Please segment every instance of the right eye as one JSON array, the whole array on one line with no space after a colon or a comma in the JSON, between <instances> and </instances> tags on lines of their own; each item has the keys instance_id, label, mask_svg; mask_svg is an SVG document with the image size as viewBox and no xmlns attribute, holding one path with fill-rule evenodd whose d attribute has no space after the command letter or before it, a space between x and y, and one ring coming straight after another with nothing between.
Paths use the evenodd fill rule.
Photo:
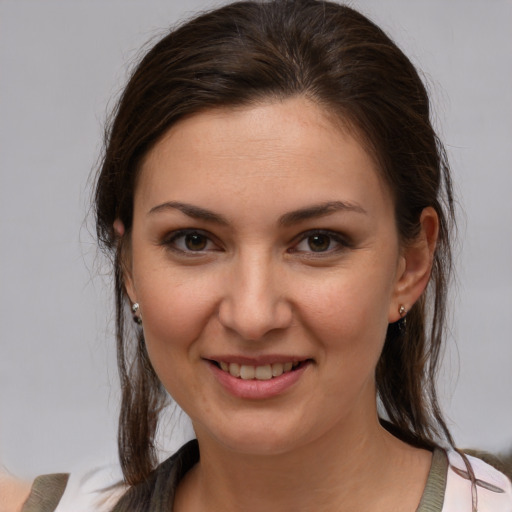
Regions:
<instances>
[{"instance_id":1,"label":"right eye","mask_svg":"<svg viewBox=\"0 0 512 512\"><path fill-rule=\"evenodd\" d=\"M197 253L201 253L218 250L218 247L207 234L199 230L188 229L186 230L181 230L174 233L164 241L164 245L176 251L190 254Z\"/></svg>"}]
</instances>

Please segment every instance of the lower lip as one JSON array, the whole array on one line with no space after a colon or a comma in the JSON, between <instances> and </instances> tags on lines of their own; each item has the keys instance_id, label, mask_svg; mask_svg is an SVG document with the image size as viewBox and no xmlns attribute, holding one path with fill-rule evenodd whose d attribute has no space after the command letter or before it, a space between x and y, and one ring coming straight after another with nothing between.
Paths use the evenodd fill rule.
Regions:
<instances>
[{"instance_id":1,"label":"lower lip","mask_svg":"<svg viewBox=\"0 0 512 512\"><path fill-rule=\"evenodd\" d=\"M310 363L309 361L302 364L296 369L292 371L286 372L279 376L268 380L255 380L257 379L246 380L235 377L219 368L215 363L208 362L214 375L223 387L231 394L239 398L255 400L263 400L275 397L283 393L288 390L298 382L303 375Z\"/></svg>"}]
</instances>

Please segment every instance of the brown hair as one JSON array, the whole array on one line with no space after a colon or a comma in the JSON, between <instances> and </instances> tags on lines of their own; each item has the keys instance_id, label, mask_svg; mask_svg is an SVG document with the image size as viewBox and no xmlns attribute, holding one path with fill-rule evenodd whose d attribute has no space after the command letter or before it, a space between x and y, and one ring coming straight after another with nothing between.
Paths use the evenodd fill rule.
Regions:
<instances>
[{"instance_id":1,"label":"brown hair","mask_svg":"<svg viewBox=\"0 0 512 512\"><path fill-rule=\"evenodd\" d=\"M376 374L378 397L388 417L387 427L408 442L421 447L432 447L442 438L454 445L439 408L435 388L435 379L445 326L446 293L451 269L450 233L454 218L451 181L445 152L431 125L428 94L414 66L380 28L351 8L333 3L314 0L275 0L238 2L199 16L169 33L146 54L134 71L119 101L106 134L105 152L98 178L95 198L98 237L100 244L114 258L118 359L122 390L122 403L119 426L119 453L126 482L133 485L144 480L156 464L154 438L159 414L165 402L165 393L149 362L141 330L129 321L129 305L123 283L121 260L123 249L129 241L132 222L134 189L141 160L170 127L185 116L218 107L251 105L257 102L301 95L326 108L345 124L354 127L368 150L374 156L394 198L398 231L403 244L414 239L418 232L420 214L425 207L432 206L440 218L440 230L429 287L408 313L406 327L390 324ZM119 240L113 230L114 219L120 219L127 230Z\"/></svg>"}]
</instances>

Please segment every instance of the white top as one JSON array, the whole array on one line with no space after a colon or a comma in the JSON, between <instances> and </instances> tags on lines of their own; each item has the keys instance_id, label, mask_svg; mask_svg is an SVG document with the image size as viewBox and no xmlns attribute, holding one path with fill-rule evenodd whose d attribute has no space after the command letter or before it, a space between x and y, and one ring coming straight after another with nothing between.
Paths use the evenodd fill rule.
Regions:
<instances>
[{"instance_id":1,"label":"white top","mask_svg":"<svg viewBox=\"0 0 512 512\"><path fill-rule=\"evenodd\" d=\"M512 512L512 483L506 476L488 464L477 458L467 455L477 480L476 493L477 509L472 509L472 491L470 482L463 459L457 452L451 450L447 452L449 465L446 476L446 483L444 500L442 508L439 512L502 512ZM119 467L107 466L82 474L76 473L71 475L61 500L54 512L108 512L126 490L126 486L120 485L122 475Z\"/></svg>"},{"instance_id":2,"label":"white top","mask_svg":"<svg viewBox=\"0 0 512 512\"><path fill-rule=\"evenodd\" d=\"M470 462L477 481L477 512L512 512L512 483L506 476L488 464L477 458L471 456L467 456ZM460 455L454 451L448 451L449 466L442 512L472 512L472 498L471 483L467 476L466 467Z\"/></svg>"}]
</instances>

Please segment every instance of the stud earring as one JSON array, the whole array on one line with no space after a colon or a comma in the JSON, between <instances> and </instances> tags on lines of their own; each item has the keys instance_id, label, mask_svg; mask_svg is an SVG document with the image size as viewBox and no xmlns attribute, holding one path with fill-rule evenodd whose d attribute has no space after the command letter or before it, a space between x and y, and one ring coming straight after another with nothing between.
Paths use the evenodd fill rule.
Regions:
<instances>
[{"instance_id":1,"label":"stud earring","mask_svg":"<svg viewBox=\"0 0 512 512\"><path fill-rule=\"evenodd\" d=\"M403 318L406 314L407 313L406 309L404 305L400 305L399 309L398 311L401 318Z\"/></svg>"},{"instance_id":2,"label":"stud earring","mask_svg":"<svg viewBox=\"0 0 512 512\"><path fill-rule=\"evenodd\" d=\"M139 311L140 307L138 303L134 303L132 306L133 319L135 323L139 324L137 325L142 325L142 318L140 314L141 313L137 314Z\"/></svg>"}]
</instances>

